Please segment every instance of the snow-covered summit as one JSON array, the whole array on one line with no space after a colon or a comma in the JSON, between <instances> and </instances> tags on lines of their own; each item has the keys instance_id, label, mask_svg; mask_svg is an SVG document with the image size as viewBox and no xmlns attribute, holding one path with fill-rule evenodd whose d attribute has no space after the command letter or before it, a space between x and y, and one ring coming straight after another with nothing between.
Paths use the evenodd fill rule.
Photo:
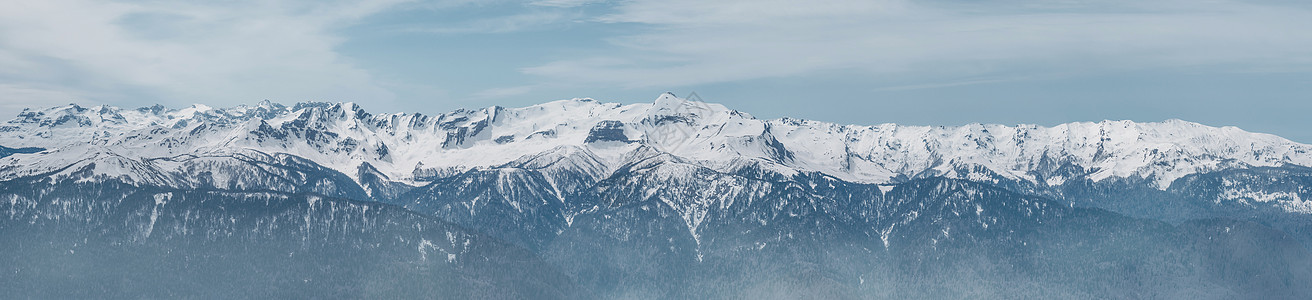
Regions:
<instances>
[{"instance_id":1,"label":"snow-covered summit","mask_svg":"<svg viewBox=\"0 0 1312 300\"><path fill-rule=\"evenodd\" d=\"M1002 178L1054 186L1078 176L1099 180L1110 178L1144 178L1163 188L1184 175L1220 169L1291 164L1312 166L1312 147L1271 135L1247 132L1233 127L1213 127L1177 120L1154 123L1115 121L1071 123L1049 127L976 124L961 126L844 125L788 118L767 121L717 104L686 100L667 93L652 102L625 105L584 99L561 100L520 108L463 109L433 116L417 113L370 114L354 103L301 103L289 107L265 101L257 105L217 109L201 105L178 109L152 107L125 109L109 106L84 107L71 105L21 112L17 118L0 125L0 146L46 148L44 152L9 156L0 160L4 178L64 167L42 165L106 157L144 163L156 158L250 151L293 154L352 176L366 163L388 178L407 183L422 182L477 168L517 167L557 160L588 166L590 172L608 172L655 152L728 173L747 166L788 174L816 172L855 182L887 183L915 177L942 176L987 181ZM71 155L80 157L53 159L48 155Z\"/></svg>"}]
</instances>

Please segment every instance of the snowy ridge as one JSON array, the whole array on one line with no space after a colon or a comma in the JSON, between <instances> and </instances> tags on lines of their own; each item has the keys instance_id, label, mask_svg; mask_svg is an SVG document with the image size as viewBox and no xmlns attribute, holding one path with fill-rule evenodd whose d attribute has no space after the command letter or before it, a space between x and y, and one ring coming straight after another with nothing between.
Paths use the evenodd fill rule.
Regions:
<instances>
[{"instance_id":1,"label":"snowy ridge","mask_svg":"<svg viewBox=\"0 0 1312 300\"><path fill-rule=\"evenodd\" d=\"M885 184L916 177L938 176L985 181L1001 178L1030 182L1043 186L1058 186L1075 176L1097 180L1132 177L1151 180L1164 190L1173 181L1189 174L1233 168L1292 165L1312 166L1312 147L1272 135L1246 132L1234 127L1213 127L1177 120L1154 123L1115 121L1071 123L1049 127L971 124L964 126L845 125L794 119L762 120L717 104L688 101L666 93L653 102L625 105L583 99L561 100L520 108L490 107L431 116L417 113L371 114L352 103L302 103L291 107L270 103L221 109L198 105L182 109L61 106L42 110L26 110L15 119L0 125L0 146L46 148L43 152L0 158L0 180L51 172L82 162L117 161L88 167L93 173L105 176L136 176L134 181L154 183L149 170L168 167L153 160L186 155L203 156L246 152L294 154L362 181L357 172L365 162L388 179L414 185L477 168L566 168L601 178L624 165L653 155L668 154L687 162L725 172L748 167L769 170L785 176L814 171L852 182Z\"/></svg>"}]
</instances>

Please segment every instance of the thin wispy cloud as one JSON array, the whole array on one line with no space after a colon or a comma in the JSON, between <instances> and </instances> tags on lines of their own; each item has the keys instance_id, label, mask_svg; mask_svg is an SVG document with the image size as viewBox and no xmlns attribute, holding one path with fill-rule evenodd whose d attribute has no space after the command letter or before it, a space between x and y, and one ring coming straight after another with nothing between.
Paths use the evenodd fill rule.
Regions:
<instances>
[{"instance_id":1,"label":"thin wispy cloud","mask_svg":"<svg viewBox=\"0 0 1312 300\"><path fill-rule=\"evenodd\" d=\"M9 89L29 92L0 94L9 106L37 106L48 102L31 94L75 95L86 101L136 102L131 98L146 98L170 104L201 102L225 104L254 102L263 99L303 100L344 98L390 100L390 93L378 85L370 75L337 53L333 48L343 40L331 33L335 28L396 5L404 1L320 2L279 1L245 1L218 3L190 2L117 2L65 0L9 1L0 13L0 77Z\"/></svg>"},{"instance_id":2,"label":"thin wispy cloud","mask_svg":"<svg viewBox=\"0 0 1312 300\"><path fill-rule=\"evenodd\" d=\"M484 34L547 30L563 24L580 21L585 16L576 12L556 11L539 11L495 17L477 19L456 24L449 24L414 26L402 29L404 31L416 33L451 34Z\"/></svg>"},{"instance_id":3,"label":"thin wispy cloud","mask_svg":"<svg viewBox=\"0 0 1312 300\"><path fill-rule=\"evenodd\" d=\"M1312 3L1289 0L1132 1L1128 0L1043 1L1039 0L819 0L815 1L573 0L404 0L330 1L289 0L220 2L172 1L10 0L0 10L0 118L14 115L19 109L79 102L131 106L158 103L175 106L199 103L221 106L260 101L357 101L377 111L434 111L494 105L524 105L561 98L590 97L612 101L642 101L663 90L728 95L777 105L755 107L763 115L793 113L788 97L811 96L818 85L832 106L870 102L872 95L904 97L957 108L979 96L964 90L1026 96L1029 109L1048 99L1073 99L1063 94L1110 90L1099 85L1130 77L1193 80L1205 84L1243 80L1248 83L1200 95L1217 98L1237 94L1268 107L1291 106L1311 85L1294 77L1312 73ZM1161 112L1192 104L1200 96L1187 87L1136 87L1125 92L1086 96L1146 99L1156 108L1071 114L1059 103L1023 117L1000 117L994 121L1013 123L1047 122L1031 116L1086 120L1109 118L1191 118L1186 115L1125 115L1124 111ZM1273 117L1242 119L1220 111L1199 116L1233 124L1269 123L1271 128L1303 133L1306 124ZM818 111L802 117L859 123L886 116ZM957 123L959 117L988 112L939 113L909 122Z\"/></svg>"},{"instance_id":4,"label":"thin wispy cloud","mask_svg":"<svg viewBox=\"0 0 1312 300\"><path fill-rule=\"evenodd\" d=\"M611 54L558 60L523 69L528 74L561 81L615 84L632 87L666 87L790 76L837 70L860 70L872 75L893 74L952 82L965 78L1016 71L1048 73L1093 72L1226 65L1238 69L1287 68L1307 69L1312 50L1312 31L1290 28L1312 28L1312 11L1266 2L1210 1L1168 1L1145 4L1128 1L1082 1L1051 3L1043 1L997 1L997 6L951 1L735 1L637 1L620 2L613 13L600 17L603 22L645 24L645 31L610 38L615 51Z\"/></svg>"},{"instance_id":5,"label":"thin wispy cloud","mask_svg":"<svg viewBox=\"0 0 1312 300\"><path fill-rule=\"evenodd\" d=\"M540 0L538 1L532 1L529 3L536 6L559 7L575 7L587 5L608 2L605 0Z\"/></svg>"}]
</instances>

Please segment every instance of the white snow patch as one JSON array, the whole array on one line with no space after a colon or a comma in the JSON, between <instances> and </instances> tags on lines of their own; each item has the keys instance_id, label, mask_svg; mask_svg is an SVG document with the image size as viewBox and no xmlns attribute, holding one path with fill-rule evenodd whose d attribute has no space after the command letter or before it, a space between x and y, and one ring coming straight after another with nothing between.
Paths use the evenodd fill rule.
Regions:
<instances>
[{"instance_id":1,"label":"white snow patch","mask_svg":"<svg viewBox=\"0 0 1312 300\"><path fill-rule=\"evenodd\" d=\"M1153 178L1159 189L1188 174L1238 167L1294 165L1312 166L1312 146L1265 134L1246 132L1234 127L1212 127L1176 120L1152 123L1123 121L1079 122L1053 126L972 124L963 126L846 125L794 119L761 120L718 104L688 101L664 93L655 102L625 105L582 99L561 100L525 107L468 109L433 115L412 114L356 114L360 107L350 103L309 106L296 110L271 103L220 109L199 105L181 109L139 110L105 106L94 108L63 106L40 110L41 122L69 118L88 122L71 122L58 126L42 126L40 122L7 122L14 129L0 132L0 144L9 147L40 147L50 149L40 154L14 155L0 160L0 180L50 173L74 165L91 166L92 177L78 179L124 178L131 182L169 184L180 165L152 159L218 153L288 153L316 162L361 182L356 169L367 162L388 178L415 185L475 168L496 168L526 157L565 148L589 151L598 159L596 177L653 155L668 154L692 164L724 172L751 162L762 169L787 175L814 171L852 182L888 184L901 175L933 171L966 179L993 180L986 172L953 173L962 168L988 171L1004 178L1033 181L1032 172L1049 172L1054 161L1097 171L1089 179L1126 178ZM604 121L620 121L630 142L584 144L594 125ZM282 125L294 123L337 134L322 141L302 137L303 132L280 131ZM1054 176L1043 179L1048 186L1056 186L1077 178ZM1290 211L1307 211L1301 202L1279 202ZM215 172L215 184L232 184L235 179ZM880 191L888 192L893 186L880 185ZM1265 201L1258 195L1249 201Z\"/></svg>"}]
</instances>

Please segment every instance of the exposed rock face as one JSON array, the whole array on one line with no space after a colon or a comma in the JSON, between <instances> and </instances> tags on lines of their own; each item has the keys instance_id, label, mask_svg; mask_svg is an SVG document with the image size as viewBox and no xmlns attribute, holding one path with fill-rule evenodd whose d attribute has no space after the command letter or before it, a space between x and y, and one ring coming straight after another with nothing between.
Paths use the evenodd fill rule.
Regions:
<instances>
[{"instance_id":1,"label":"exposed rock face","mask_svg":"<svg viewBox=\"0 0 1312 300\"><path fill-rule=\"evenodd\" d=\"M134 297L567 298L1307 298L1312 266L1305 246L1312 243L1312 147L1272 136L1179 121L1074 123L1048 127L974 124L960 127L852 126L793 119L763 120L713 104L687 101L665 94L654 103L620 105L578 99L525 107L461 110L439 115L371 114L350 103L264 104L223 109L195 106L183 109L67 106L27 112L0 127L0 233L5 293L22 297Z\"/></svg>"}]
</instances>

